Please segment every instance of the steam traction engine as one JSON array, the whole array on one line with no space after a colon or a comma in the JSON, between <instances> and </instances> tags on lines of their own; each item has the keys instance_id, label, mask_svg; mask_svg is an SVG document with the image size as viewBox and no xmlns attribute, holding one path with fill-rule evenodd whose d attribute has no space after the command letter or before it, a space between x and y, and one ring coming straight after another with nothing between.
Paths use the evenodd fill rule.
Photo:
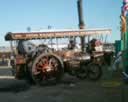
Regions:
<instances>
[{"instance_id":1,"label":"steam traction engine","mask_svg":"<svg viewBox=\"0 0 128 102\"><path fill-rule=\"evenodd\" d=\"M16 41L15 48L16 46L16 50L15 51L12 47L12 54L14 55L15 59L13 66L12 64L13 69L13 73L17 79L22 79L24 78L37 84L40 84L44 82L59 82L62 77L64 73L65 72L66 72L79 78L82 79L86 78L87 76L92 80L96 80L100 78L102 73L102 66L109 60L112 55L112 53L111 52L107 52L103 50L103 45L100 41L96 39L93 39L84 45L87 45L85 52L75 46L77 41L73 40L70 40L66 47L58 50L59 49L52 48L47 45L43 43L38 45L36 44L31 43L30 40L42 39L60 39L71 38L76 37L74 38L79 38L83 36L86 37L101 34L110 34L112 30L108 29L103 29L105 30L82 30L62 31L58 31L42 32L38 32L18 33L9 33L5 36L5 40L10 41Z\"/></svg>"}]
</instances>

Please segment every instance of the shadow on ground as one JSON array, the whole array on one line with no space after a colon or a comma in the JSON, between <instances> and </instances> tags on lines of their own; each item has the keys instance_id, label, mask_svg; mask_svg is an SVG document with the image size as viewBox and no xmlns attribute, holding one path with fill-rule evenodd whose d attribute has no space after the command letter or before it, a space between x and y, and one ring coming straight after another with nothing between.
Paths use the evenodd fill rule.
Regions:
<instances>
[{"instance_id":1,"label":"shadow on ground","mask_svg":"<svg viewBox=\"0 0 128 102\"><path fill-rule=\"evenodd\" d=\"M30 89L30 87L31 85L24 80L8 79L0 79L0 92L18 92L25 91L29 89Z\"/></svg>"}]
</instances>

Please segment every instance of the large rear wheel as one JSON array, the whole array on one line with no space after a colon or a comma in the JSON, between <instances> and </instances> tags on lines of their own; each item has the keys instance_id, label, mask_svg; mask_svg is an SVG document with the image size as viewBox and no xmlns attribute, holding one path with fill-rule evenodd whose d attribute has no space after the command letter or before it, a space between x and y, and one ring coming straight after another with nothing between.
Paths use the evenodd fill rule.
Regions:
<instances>
[{"instance_id":1,"label":"large rear wheel","mask_svg":"<svg viewBox=\"0 0 128 102\"><path fill-rule=\"evenodd\" d=\"M61 78L63 74L64 71L63 64L61 61L61 59L57 56L53 54L41 54L41 55L36 58L35 58L34 62L32 66L31 73L33 81L37 84L41 84L39 85L49 83L54 83L58 82Z\"/></svg>"}]
</instances>

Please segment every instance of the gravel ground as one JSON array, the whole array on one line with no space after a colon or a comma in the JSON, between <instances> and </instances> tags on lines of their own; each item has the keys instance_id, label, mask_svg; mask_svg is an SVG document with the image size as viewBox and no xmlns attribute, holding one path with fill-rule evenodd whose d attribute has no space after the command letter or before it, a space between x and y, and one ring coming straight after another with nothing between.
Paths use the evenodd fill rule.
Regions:
<instances>
[{"instance_id":1,"label":"gravel ground","mask_svg":"<svg viewBox=\"0 0 128 102\"><path fill-rule=\"evenodd\" d=\"M46 86L41 86L43 87L38 86L30 85L23 80L9 79L8 78L0 79L0 98L1 102L128 102L128 97L127 99L128 93L128 86L124 84L123 84L121 80L117 80L118 78L116 80L112 79L107 80L103 78L101 80L94 82L87 80L89 79L84 80L80 80L76 78L71 76L65 75L61 83L60 83L56 85ZM0 68L0 75L5 75L3 76L10 75L11 75L11 69L9 68Z\"/></svg>"}]
</instances>

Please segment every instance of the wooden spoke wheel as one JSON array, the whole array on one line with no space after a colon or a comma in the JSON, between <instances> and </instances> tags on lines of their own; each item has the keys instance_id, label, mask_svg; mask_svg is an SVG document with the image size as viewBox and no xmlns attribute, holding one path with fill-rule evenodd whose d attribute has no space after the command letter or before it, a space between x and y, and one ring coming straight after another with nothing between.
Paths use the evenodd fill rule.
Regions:
<instances>
[{"instance_id":1,"label":"wooden spoke wheel","mask_svg":"<svg viewBox=\"0 0 128 102\"><path fill-rule=\"evenodd\" d=\"M63 65L61 61L56 55L50 54L41 54L41 55L36 58L35 57L34 63L33 63L31 72L33 81L37 84L41 84L49 82L53 82L55 83L60 80L63 73Z\"/></svg>"}]
</instances>

